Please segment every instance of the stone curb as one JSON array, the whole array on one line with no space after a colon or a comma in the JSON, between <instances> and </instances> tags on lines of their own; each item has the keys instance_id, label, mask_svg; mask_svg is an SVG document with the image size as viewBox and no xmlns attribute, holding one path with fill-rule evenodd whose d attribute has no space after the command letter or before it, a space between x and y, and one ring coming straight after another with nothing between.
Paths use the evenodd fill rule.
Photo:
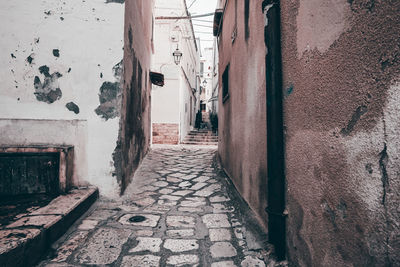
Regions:
<instances>
[{"instance_id":1,"label":"stone curb","mask_svg":"<svg viewBox=\"0 0 400 267\"><path fill-rule=\"evenodd\" d=\"M50 248L51 244L61 237L76 220L87 211L92 204L97 200L99 192L97 188L87 188L71 190L68 194L60 196L51 201L48 205L37 210L17 220L4 228L0 229L0 266L11 267L24 266L31 266L38 262L46 251Z\"/></svg>"}]
</instances>

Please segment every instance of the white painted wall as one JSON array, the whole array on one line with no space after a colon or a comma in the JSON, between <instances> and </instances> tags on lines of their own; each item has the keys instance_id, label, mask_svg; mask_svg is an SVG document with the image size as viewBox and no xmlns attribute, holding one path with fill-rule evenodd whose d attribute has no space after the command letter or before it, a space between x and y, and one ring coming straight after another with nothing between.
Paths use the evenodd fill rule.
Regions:
<instances>
[{"instance_id":1,"label":"white painted wall","mask_svg":"<svg viewBox=\"0 0 400 267\"><path fill-rule=\"evenodd\" d=\"M192 96L193 106L191 107L196 107L196 97L198 100L198 85L197 77L199 70L199 52L196 47L191 25L189 20L155 20L154 46L155 50L152 70L163 73L165 78L165 84L163 87L153 86L152 95L152 123L179 123L180 137L181 142L195 124L190 125L190 112L195 112L190 110L190 96ZM156 0L155 5L155 16L186 16L184 0ZM178 46L183 55L179 66L175 65L172 54ZM193 96L191 88L197 88L197 93ZM195 114L192 114L192 119L195 118ZM185 73L188 80L188 82L185 77Z\"/></svg>"},{"instance_id":2,"label":"white painted wall","mask_svg":"<svg viewBox=\"0 0 400 267\"><path fill-rule=\"evenodd\" d=\"M66 144L75 146L75 165L77 185L93 184L99 187L101 194L108 196L118 195L118 185L112 175L113 169L112 154L115 149L119 126L119 117L105 121L93 111L99 106L99 89L105 81L116 82L112 69L123 58L124 4L112 3L106 4L104 0L33 1L20 0L18 1L0 1L0 46L2 50L0 60L0 144L23 144L28 145L34 143ZM34 77L38 75L43 83L43 76L37 68L46 64L50 69L50 73L59 72L62 76L58 80L62 95L60 99L50 104L38 101L35 96ZM79 106L80 113L76 114L67 109L66 104L72 101ZM52 49L59 49L60 57L53 56ZM34 58L31 65L26 59L30 55ZM104 78L99 78L101 72Z\"/></svg>"},{"instance_id":3,"label":"white painted wall","mask_svg":"<svg viewBox=\"0 0 400 267\"><path fill-rule=\"evenodd\" d=\"M210 113L211 109L212 103L208 101L212 98L213 89L214 71L214 51L213 47L208 47L204 49L203 48L202 57L203 55L202 60L204 63L204 70L202 82L204 86L203 81L206 81L204 99L202 99L206 104L206 111Z\"/></svg>"}]
</instances>

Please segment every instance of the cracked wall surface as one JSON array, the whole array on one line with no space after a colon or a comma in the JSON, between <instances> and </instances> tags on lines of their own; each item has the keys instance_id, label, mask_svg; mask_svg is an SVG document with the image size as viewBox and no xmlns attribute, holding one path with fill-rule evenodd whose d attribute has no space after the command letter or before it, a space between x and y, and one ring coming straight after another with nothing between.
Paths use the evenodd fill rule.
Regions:
<instances>
[{"instance_id":1,"label":"cracked wall surface","mask_svg":"<svg viewBox=\"0 0 400 267\"><path fill-rule=\"evenodd\" d=\"M109 96L118 95L121 86L124 28L124 1L91 0L49 1L36 2L25 0L16 2L2 1L0 5L1 38L0 71L0 145L26 145L39 144L73 145L75 149L75 186L90 184L98 186L101 194L109 196L117 196L120 190L117 180L112 176L115 171L113 153L118 139L120 112L120 101L117 96L110 100ZM101 89L104 84L112 87L103 86L103 98ZM100 106L99 115L95 111ZM62 123L66 127L62 131Z\"/></svg>"},{"instance_id":2,"label":"cracked wall surface","mask_svg":"<svg viewBox=\"0 0 400 267\"><path fill-rule=\"evenodd\" d=\"M284 99L284 120L285 124L288 225L287 234L288 257L294 266L396 266L400 264L400 236L398 204L400 199L400 161L399 115L400 97L399 83L400 75L400 35L398 31L400 6L400 1L360 1L335 1L327 0L315 1L296 0L281 1L282 31L282 49L284 88L290 88Z\"/></svg>"}]
</instances>

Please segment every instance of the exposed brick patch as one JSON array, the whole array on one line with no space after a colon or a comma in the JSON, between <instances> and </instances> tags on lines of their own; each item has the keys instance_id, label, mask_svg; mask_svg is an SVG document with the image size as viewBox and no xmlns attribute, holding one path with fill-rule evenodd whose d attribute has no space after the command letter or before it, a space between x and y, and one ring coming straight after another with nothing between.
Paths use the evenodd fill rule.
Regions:
<instances>
[{"instance_id":1,"label":"exposed brick patch","mask_svg":"<svg viewBox=\"0 0 400 267\"><path fill-rule=\"evenodd\" d=\"M179 124L167 123L154 123L152 124L153 130L153 144L178 144L179 142Z\"/></svg>"}]
</instances>

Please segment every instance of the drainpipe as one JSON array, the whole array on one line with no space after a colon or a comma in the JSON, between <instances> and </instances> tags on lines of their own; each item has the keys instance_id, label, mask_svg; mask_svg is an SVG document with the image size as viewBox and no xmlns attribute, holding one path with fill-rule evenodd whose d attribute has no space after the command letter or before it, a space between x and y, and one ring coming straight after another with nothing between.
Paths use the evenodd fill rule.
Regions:
<instances>
[{"instance_id":1,"label":"drainpipe","mask_svg":"<svg viewBox=\"0 0 400 267\"><path fill-rule=\"evenodd\" d=\"M267 158L268 192L267 196L268 204L266 211L268 214L268 230L269 242L275 246L275 253L279 260L284 260L286 253L286 228L285 195L284 150L283 127L282 83L282 66L281 47L280 24L280 9L279 0L265 0L262 4L263 11L265 16L265 30L264 28L265 44L267 49L266 62L266 86L267 108Z\"/></svg>"}]
</instances>

